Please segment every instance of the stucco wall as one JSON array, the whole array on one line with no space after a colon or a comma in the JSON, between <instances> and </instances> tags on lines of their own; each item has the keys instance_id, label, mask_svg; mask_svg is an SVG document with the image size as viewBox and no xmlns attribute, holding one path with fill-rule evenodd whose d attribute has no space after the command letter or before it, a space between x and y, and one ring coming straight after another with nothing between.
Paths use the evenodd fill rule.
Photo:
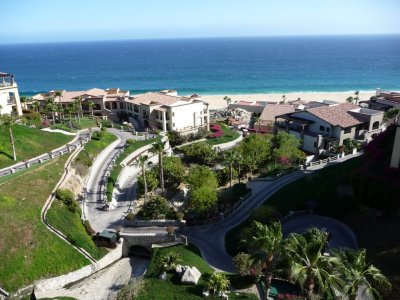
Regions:
<instances>
[{"instance_id":1,"label":"stucco wall","mask_svg":"<svg viewBox=\"0 0 400 300\"><path fill-rule=\"evenodd\" d=\"M18 115L22 115L22 112L19 95L18 88L15 82L14 82L13 86L9 86L1 87L0 85L0 104L2 107L0 114L8 114L12 113L12 106L15 105L17 110ZM8 101L10 97L10 93L14 93L15 97L15 104L9 104Z\"/></svg>"}]
</instances>

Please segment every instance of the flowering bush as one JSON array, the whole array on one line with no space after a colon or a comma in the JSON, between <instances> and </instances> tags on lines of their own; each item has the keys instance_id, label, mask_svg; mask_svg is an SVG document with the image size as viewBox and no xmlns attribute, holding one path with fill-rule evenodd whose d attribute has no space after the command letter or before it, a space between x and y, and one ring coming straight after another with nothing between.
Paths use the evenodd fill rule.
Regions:
<instances>
[{"instance_id":1,"label":"flowering bush","mask_svg":"<svg viewBox=\"0 0 400 300\"><path fill-rule=\"evenodd\" d=\"M212 132L213 130L213 133L209 135L209 138L218 138L223 136L224 134L223 130L222 130L221 126L217 125L211 125L210 128Z\"/></svg>"},{"instance_id":2,"label":"flowering bush","mask_svg":"<svg viewBox=\"0 0 400 300\"><path fill-rule=\"evenodd\" d=\"M279 163L283 164L284 165L290 165L291 163L290 159L288 157L282 156L283 157L279 157Z\"/></svg>"}]
</instances>

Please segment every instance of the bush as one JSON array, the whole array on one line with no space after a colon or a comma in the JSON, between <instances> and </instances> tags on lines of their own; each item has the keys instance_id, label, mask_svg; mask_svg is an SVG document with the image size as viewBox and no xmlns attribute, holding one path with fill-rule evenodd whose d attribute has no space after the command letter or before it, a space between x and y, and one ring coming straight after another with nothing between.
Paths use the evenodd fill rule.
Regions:
<instances>
[{"instance_id":1,"label":"bush","mask_svg":"<svg viewBox=\"0 0 400 300\"><path fill-rule=\"evenodd\" d=\"M124 286L118 291L117 300L136 299L144 285L144 282L142 278L134 278L130 280L128 284Z\"/></svg>"},{"instance_id":2,"label":"bush","mask_svg":"<svg viewBox=\"0 0 400 300\"><path fill-rule=\"evenodd\" d=\"M80 210L78 203L75 201L75 197L71 190L63 189L57 189L55 193L55 198L63 202L68 208L71 212L76 213L74 212L79 212Z\"/></svg>"},{"instance_id":3,"label":"bush","mask_svg":"<svg viewBox=\"0 0 400 300\"><path fill-rule=\"evenodd\" d=\"M182 221L184 218L184 213L180 212L177 212L176 215L176 219L180 221Z\"/></svg>"},{"instance_id":4,"label":"bush","mask_svg":"<svg viewBox=\"0 0 400 300\"><path fill-rule=\"evenodd\" d=\"M174 270L181 260L181 259L178 253L174 251L172 251L164 255L160 258L160 266L162 271L169 271Z\"/></svg>"},{"instance_id":5,"label":"bush","mask_svg":"<svg viewBox=\"0 0 400 300\"><path fill-rule=\"evenodd\" d=\"M109 120L102 120L101 123L102 127L104 127L111 128L112 126L112 122Z\"/></svg>"},{"instance_id":6,"label":"bush","mask_svg":"<svg viewBox=\"0 0 400 300\"><path fill-rule=\"evenodd\" d=\"M137 215L139 217L146 220L155 220L169 218L173 219L176 215L173 209L165 198L159 196L155 196L144 204L141 209Z\"/></svg>"},{"instance_id":7,"label":"bush","mask_svg":"<svg viewBox=\"0 0 400 300\"><path fill-rule=\"evenodd\" d=\"M136 218L135 214L134 214L132 212L128 213L125 217L126 219L130 221L134 221Z\"/></svg>"},{"instance_id":8,"label":"bush","mask_svg":"<svg viewBox=\"0 0 400 300\"><path fill-rule=\"evenodd\" d=\"M212 148L212 146L204 142L199 142L181 148L180 150L184 155L184 161L187 163L191 164L191 163L203 165L213 165L214 162L217 157L216 151Z\"/></svg>"},{"instance_id":9,"label":"bush","mask_svg":"<svg viewBox=\"0 0 400 300\"><path fill-rule=\"evenodd\" d=\"M252 264L251 260L250 255L246 253L240 252L233 258L233 263L237 271L241 276L245 276L250 275L251 266Z\"/></svg>"},{"instance_id":10,"label":"bush","mask_svg":"<svg viewBox=\"0 0 400 300\"><path fill-rule=\"evenodd\" d=\"M91 226L88 220L85 220L83 223L83 224L88 235L92 236L96 234L96 232Z\"/></svg>"},{"instance_id":11,"label":"bush","mask_svg":"<svg viewBox=\"0 0 400 300\"><path fill-rule=\"evenodd\" d=\"M93 160L90 154L87 150L83 149L79 154L75 160L76 163L84 166L88 167L88 168L92 166L93 162Z\"/></svg>"},{"instance_id":12,"label":"bush","mask_svg":"<svg viewBox=\"0 0 400 300\"><path fill-rule=\"evenodd\" d=\"M207 286L208 290L212 292L214 294L218 294L219 292L223 292L227 290L229 286L230 283L226 275L222 273L218 272L214 272L209 278L207 282Z\"/></svg>"},{"instance_id":13,"label":"bush","mask_svg":"<svg viewBox=\"0 0 400 300\"><path fill-rule=\"evenodd\" d=\"M267 223L268 222L272 219L274 219L278 217L278 212L277 212L275 207L274 206L270 206L266 205L265 206L261 206L254 210L251 215L251 218L256 221L263 223Z\"/></svg>"},{"instance_id":14,"label":"bush","mask_svg":"<svg viewBox=\"0 0 400 300\"><path fill-rule=\"evenodd\" d=\"M99 141L103 139L105 135L105 131L101 130L103 131L97 131L93 133L91 137L93 140L97 140Z\"/></svg>"},{"instance_id":15,"label":"bush","mask_svg":"<svg viewBox=\"0 0 400 300\"><path fill-rule=\"evenodd\" d=\"M156 189L159 184L158 176L158 172L157 168L155 168L145 173L147 174L146 175L146 179L148 193ZM144 179L142 175L141 175L137 177L137 192L138 196L140 196L144 195Z\"/></svg>"}]
</instances>

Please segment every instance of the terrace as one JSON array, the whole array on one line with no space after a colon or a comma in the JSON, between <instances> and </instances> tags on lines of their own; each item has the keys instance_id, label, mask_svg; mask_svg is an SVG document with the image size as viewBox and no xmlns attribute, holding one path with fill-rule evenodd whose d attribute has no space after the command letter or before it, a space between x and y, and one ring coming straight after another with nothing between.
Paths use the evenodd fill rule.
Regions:
<instances>
[{"instance_id":1,"label":"terrace","mask_svg":"<svg viewBox=\"0 0 400 300\"><path fill-rule=\"evenodd\" d=\"M0 71L0 87L9 87L14 85L14 76L13 74L5 73L1 73Z\"/></svg>"}]
</instances>

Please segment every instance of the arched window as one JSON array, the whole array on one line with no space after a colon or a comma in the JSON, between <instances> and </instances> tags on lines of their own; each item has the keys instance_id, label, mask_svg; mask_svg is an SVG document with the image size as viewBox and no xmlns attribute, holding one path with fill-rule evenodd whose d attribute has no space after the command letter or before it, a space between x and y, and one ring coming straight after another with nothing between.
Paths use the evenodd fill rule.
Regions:
<instances>
[{"instance_id":1,"label":"arched window","mask_svg":"<svg viewBox=\"0 0 400 300\"><path fill-rule=\"evenodd\" d=\"M375 121L373 124L372 129L379 129L379 121Z\"/></svg>"}]
</instances>

